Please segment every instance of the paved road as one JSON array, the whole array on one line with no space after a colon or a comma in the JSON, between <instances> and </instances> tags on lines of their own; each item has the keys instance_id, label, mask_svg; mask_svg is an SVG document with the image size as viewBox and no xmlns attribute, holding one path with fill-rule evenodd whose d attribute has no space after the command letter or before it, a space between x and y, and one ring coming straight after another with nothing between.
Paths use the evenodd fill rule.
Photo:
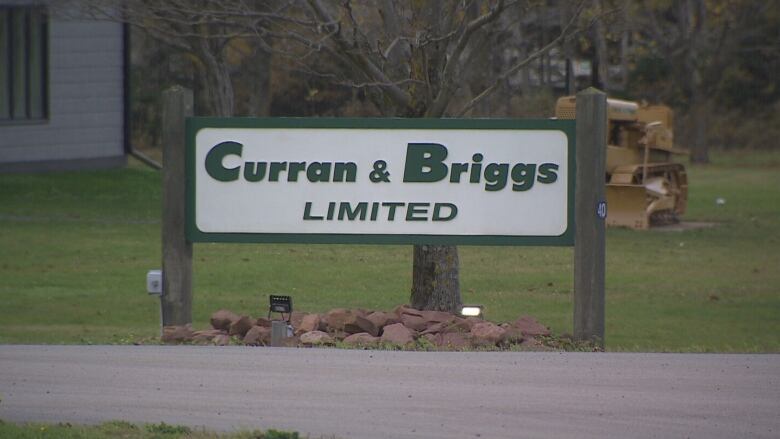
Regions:
<instances>
[{"instance_id":1,"label":"paved road","mask_svg":"<svg viewBox=\"0 0 780 439\"><path fill-rule=\"evenodd\" d=\"M555 353L443 353L225 347L105 346L0 346L0 420L96 423L117 418L134 422L163 422L228 430L240 428L273 428L346 438L713 438L780 438L780 355L615 354Z\"/></svg>"}]
</instances>

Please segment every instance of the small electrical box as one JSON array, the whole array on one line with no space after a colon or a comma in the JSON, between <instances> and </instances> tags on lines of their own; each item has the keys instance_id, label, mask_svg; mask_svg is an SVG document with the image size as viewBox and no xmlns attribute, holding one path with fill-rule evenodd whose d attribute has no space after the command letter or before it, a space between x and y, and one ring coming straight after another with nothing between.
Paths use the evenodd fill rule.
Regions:
<instances>
[{"instance_id":1,"label":"small electrical box","mask_svg":"<svg viewBox=\"0 0 780 439\"><path fill-rule=\"evenodd\" d=\"M147 281L147 290L150 295L161 295L163 286L162 285L163 280L162 277L163 275L161 270L148 270L146 281Z\"/></svg>"}]
</instances>

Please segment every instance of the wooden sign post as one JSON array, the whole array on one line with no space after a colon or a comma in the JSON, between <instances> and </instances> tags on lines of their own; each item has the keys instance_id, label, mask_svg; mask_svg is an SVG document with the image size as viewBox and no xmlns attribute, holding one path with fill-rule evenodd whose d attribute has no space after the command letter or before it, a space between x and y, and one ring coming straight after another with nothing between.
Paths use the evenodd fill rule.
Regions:
<instances>
[{"instance_id":1,"label":"wooden sign post","mask_svg":"<svg viewBox=\"0 0 780 439\"><path fill-rule=\"evenodd\" d=\"M167 90L163 94L162 136L163 154L162 234L163 288L161 300L163 326L182 325L192 322L192 244L186 239L185 230L186 217L185 126L186 118L193 116L193 92L178 86Z\"/></svg>"},{"instance_id":2,"label":"wooden sign post","mask_svg":"<svg viewBox=\"0 0 780 439\"><path fill-rule=\"evenodd\" d=\"M606 116L606 94L592 87L577 94L576 113L576 146L575 222L574 291L574 335L577 340L594 342L603 348L605 331L605 221L607 210L605 194Z\"/></svg>"}]
</instances>

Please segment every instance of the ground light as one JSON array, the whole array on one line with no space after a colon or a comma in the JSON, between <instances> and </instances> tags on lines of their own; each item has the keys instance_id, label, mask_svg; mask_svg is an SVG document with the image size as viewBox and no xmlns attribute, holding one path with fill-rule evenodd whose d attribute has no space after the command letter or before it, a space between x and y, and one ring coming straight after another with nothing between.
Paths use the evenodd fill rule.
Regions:
<instances>
[{"instance_id":1,"label":"ground light","mask_svg":"<svg viewBox=\"0 0 780 439\"><path fill-rule=\"evenodd\" d=\"M463 305L460 310L460 315L464 317L482 317L483 313L483 305Z\"/></svg>"},{"instance_id":2,"label":"ground light","mask_svg":"<svg viewBox=\"0 0 780 439\"><path fill-rule=\"evenodd\" d=\"M292 300L291 296L271 295L270 294L269 299L270 306L269 309L268 316L270 319L271 313L278 313L282 314L282 318L286 321L288 321L293 309ZM288 318L284 318L284 314L288 314Z\"/></svg>"},{"instance_id":3,"label":"ground light","mask_svg":"<svg viewBox=\"0 0 780 439\"><path fill-rule=\"evenodd\" d=\"M292 300L291 296L273 295L269 295L269 307L268 318L270 319L272 313L281 313L283 321L271 321L271 346L281 346L284 339L293 336L293 329L290 323L291 314L293 309ZM285 313L288 316L285 318Z\"/></svg>"}]
</instances>

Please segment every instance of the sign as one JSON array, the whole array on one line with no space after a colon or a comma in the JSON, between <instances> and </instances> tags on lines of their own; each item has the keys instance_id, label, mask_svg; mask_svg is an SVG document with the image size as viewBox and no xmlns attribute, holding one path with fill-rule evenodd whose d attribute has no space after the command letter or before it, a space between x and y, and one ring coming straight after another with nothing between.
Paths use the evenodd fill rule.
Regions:
<instances>
[{"instance_id":1,"label":"sign","mask_svg":"<svg viewBox=\"0 0 780 439\"><path fill-rule=\"evenodd\" d=\"M577 77L590 77L592 74L592 66L590 60L572 60L572 66L573 74Z\"/></svg>"},{"instance_id":2,"label":"sign","mask_svg":"<svg viewBox=\"0 0 780 439\"><path fill-rule=\"evenodd\" d=\"M598 218L604 220L607 216L607 205L606 201L601 201L597 203L596 211L597 215Z\"/></svg>"},{"instance_id":3,"label":"sign","mask_svg":"<svg viewBox=\"0 0 780 439\"><path fill-rule=\"evenodd\" d=\"M187 238L193 242L275 242L516 245L573 245L574 146L574 120L343 119L239 119L191 118L187 120Z\"/></svg>"}]
</instances>

